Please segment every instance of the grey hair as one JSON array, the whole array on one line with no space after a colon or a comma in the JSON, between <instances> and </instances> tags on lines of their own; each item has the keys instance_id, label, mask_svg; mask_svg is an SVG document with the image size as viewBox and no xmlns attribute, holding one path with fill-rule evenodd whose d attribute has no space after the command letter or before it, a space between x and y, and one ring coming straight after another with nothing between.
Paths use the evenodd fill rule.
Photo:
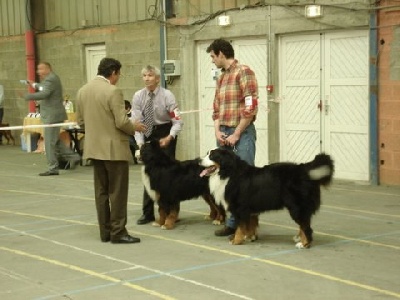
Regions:
<instances>
[{"instance_id":1,"label":"grey hair","mask_svg":"<svg viewBox=\"0 0 400 300\"><path fill-rule=\"evenodd\" d=\"M161 75L160 69L157 68L157 67L150 65L148 65L142 69L141 74L144 75L144 73L148 72L153 73L154 73L156 77L160 77Z\"/></svg>"}]
</instances>

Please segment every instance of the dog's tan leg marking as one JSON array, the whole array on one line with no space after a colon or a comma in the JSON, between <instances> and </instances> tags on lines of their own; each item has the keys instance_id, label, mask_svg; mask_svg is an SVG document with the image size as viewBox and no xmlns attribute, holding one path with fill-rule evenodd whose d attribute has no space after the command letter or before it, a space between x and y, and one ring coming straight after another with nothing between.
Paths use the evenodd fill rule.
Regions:
<instances>
[{"instance_id":1,"label":"dog's tan leg marking","mask_svg":"<svg viewBox=\"0 0 400 300\"><path fill-rule=\"evenodd\" d=\"M241 222L238 226L235 232L234 237L230 242L233 245L239 245L243 243L245 239L246 231L246 224L245 222Z\"/></svg>"},{"instance_id":2,"label":"dog's tan leg marking","mask_svg":"<svg viewBox=\"0 0 400 300\"><path fill-rule=\"evenodd\" d=\"M162 208L160 206L158 210L159 214L159 219L152 223L153 226L158 226L156 227L163 226L165 224L167 215L166 214L165 210Z\"/></svg>"},{"instance_id":3,"label":"dog's tan leg marking","mask_svg":"<svg viewBox=\"0 0 400 300\"><path fill-rule=\"evenodd\" d=\"M257 228L259 224L258 221L259 214L255 214L250 216L249 227L247 231L246 240L248 240L252 242L258 239L257 234Z\"/></svg>"},{"instance_id":4,"label":"dog's tan leg marking","mask_svg":"<svg viewBox=\"0 0 400 300\"><path fill-rule=\"evenodd\" d=\"M210 207L210 211L208 216L205 218L213 221L217 214L217 210L216 205L213 200L211 195L208 195L206 194L202 196L205 201L209 206Z\"/></svg>"},{"instance_id":5,"label":"dog's tan leg marking","mask_svg":"<svg viewBox=\"0 0 400 300\"><path fill-rule=\"evenodd\" d=\"M309 248L310 248L311 244L311 241L309 241L305 233L305 230L307 230L307 228L310 228L309 225L301 224L300 227L299 238L300 236L300 241L296 244L296 248L300 249Z\"/></svg>"},{"instance_id":6,"label":"dog's tan leg marking","mask_svg":"<svg viewBox=\"0 0 400 300\"><path fill-rule=\"evenodd\" d=\"M215 203L215 200L213 196L208 194L206 194L202 196L206 203L209 205L210 209L209 215L204 218L207 220L212 220L212 224L216 225L220 225L224 223L225 221L225 211L219 206Z\"/></svg>"},{"instance_id":7,"label":"dog's tan leg marking","mask_svg":"<svg viewBox=\"0 0 400 300\"><path fill-rule=\"evenodd\" d=\"M169 230L174 228L176 221L178 217L178 211L175 209L171 209L170 213L167 216L164 225L161 226L162 229L166 229Z\"/></svg>"},{"instance_id":8,"label":"dog's tan leg marking","mask_svg":"<svg viewBox=\"0 0 400 300\"><path fill-rule=\"evenodd\" d=\"M300 242L301 241L300 237L301 231L299 228L299 232L293 237L293 241L296 243Z\"/></svg>"}]
</instances>

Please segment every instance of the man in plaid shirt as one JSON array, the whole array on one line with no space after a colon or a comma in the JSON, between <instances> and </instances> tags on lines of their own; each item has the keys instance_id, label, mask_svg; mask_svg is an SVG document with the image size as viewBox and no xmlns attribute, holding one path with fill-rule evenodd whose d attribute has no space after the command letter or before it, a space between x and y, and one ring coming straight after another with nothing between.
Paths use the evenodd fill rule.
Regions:
<instances>
[{"instance_id":1,"label":"man in plaid shirt","mask_svg":"<svg viewBox=\"0 0 400 300\"><path fill-rule=\"evenodd\" d=\"M218 146L223 147L231 147L236 154L250 165L254 166L256 134L254 123L258 109L258 84L254 73L248 66L240 64L234 57L234 50L230 42L222 39L217 39L212 42L206 50L211 56L213 62L217 68L222 68L222 73L218 79L213 106L213 115L215 134ZM215 235L220 236L227 236L235 233L236 227L236 222L231 215L223 229L215 231Z\"/></svg>"}]
</instances>

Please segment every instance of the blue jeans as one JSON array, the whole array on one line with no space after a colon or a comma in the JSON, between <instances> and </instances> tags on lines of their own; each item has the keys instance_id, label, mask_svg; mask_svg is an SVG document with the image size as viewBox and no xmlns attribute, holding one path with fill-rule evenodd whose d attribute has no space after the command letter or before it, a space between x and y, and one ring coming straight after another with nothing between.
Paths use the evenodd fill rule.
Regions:
<instances>
[{"instance_id":1,"label":"blue jeans","mask_svg":"<svg viewBox=\"0 0 400 300\"><path fill-rule=\"evenodd\" d=\"M234 145L233 150L237 156L239 156L242 160L246 161L249 165L254 166L255 164L256 139L256 132L254 124L252 122L241 135L239 141ZM228 127L222 125L219 130L227 135L231 135L235 131L235 127ZM237 226L236 222L233 216L231 215L226 221L225 226L235 229ZM232 149L232 147L223 146L223 147Z\"/></svg>"}]
</instances>

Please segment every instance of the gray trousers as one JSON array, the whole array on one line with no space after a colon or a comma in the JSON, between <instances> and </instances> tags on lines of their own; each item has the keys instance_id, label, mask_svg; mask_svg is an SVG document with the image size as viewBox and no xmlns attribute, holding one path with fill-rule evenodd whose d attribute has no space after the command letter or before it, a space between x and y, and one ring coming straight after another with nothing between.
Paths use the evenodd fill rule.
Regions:
<instances>
[{"instance_id":1,"label":"gray trousers","mask_svg":"<svg viewBox=\"0 0 400 300\"><path fill-rule=\"evenodd\" d=\"M46 156L48 164L49 171L58 170L59 168L59 164L58 162L60 158L64 160L79 159L79 154L73 151L62 142L59 140L60 128L58 127L44 127L44 139Z\"/></svg>"}]
</instances>

